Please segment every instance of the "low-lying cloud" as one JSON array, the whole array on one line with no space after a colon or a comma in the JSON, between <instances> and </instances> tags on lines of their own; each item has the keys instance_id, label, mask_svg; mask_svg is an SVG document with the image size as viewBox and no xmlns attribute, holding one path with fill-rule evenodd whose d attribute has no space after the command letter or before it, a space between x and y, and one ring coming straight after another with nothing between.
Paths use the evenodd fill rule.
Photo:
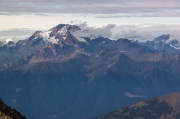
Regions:
<instances>
[{"instance_id":1,"label":"low-lying cloud","mask_svg":"<svg viewBox=\"0 0 180 119\"><path fill-rule=\"evenodd\" d=\"M87 22L75 21L74 21L70 24L78 25L82 30L73 34L76 36L81 37L92 37L90 38L105 37L114 40L116 40L122 38L126 38L132 40L137 40L141 41L152 40L157 37L164 34L164 35L169 34L173 37L172 38L180 39L180 25L168 25L162 24L156 25L158 24L152 25L154 24L146 25L148 24L134 25L121 25L109 24L105 26L99 27L93 27L89 26ZM37 29L32 30L30 29L9 29L11 30L1 31L0 32L0 41L4 41L7 39L12 39L15 41L22 40L32 35Z\"/></svg>"},{"instance_id":2,"label":"low-lying cloud","mask_svg":"<svg viewBox=\"0 0 180 119\"><path fill-rule=\"evenodd\" d=\"M36 30L26 29L8 29L10 30L6 30L0 31L0 41L4 41L8 40L15 41L16 43L16 41L25 39L32 35L35 31Z\"/></svg>"},{"instance_id":3,"label":"low-lying cloud","mask_svg":"<svg viewBox=\"0 0 180 119\"><path fill-rule=\"evenodd\" d=\"M161 35L171 34L170 35L174 37L172 38L180 39L180 26L174 25L166 25L162 24L158 25L121 25L110 24L106 26L100 27L91 27L85 22L76 22L78 23L74 23L79 26L79 27L84 31L76 33L79 37L100 37L100 36L109 38L113 40L116 40L120 38L127 38L127 39L143 41L148 40L152 40L157 37Z\"/></svg>"}]
</instances>

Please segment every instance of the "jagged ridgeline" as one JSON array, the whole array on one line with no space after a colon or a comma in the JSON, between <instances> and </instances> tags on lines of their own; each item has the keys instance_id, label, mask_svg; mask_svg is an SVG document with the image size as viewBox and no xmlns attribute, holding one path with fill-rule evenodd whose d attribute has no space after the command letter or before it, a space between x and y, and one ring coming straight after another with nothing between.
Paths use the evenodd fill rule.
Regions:
<instances>
[{"instance_id":1,"label":"jagged ridgeline","mask_svg":"<svg viewBox=\"0 0 180 119\"><path fill-rule=\"evenodd\" d=\"M180 59L178 41L172 39L170 35L163 35L153 40L142 43L135 41L121 38L116 40L112 40L104 37L85 37L88 31L80 28L78 26L65 24L60 24L44 32L38 31L26 39L17 42L1 43L0 48L0 96L10 107L17 109L28 118L33 119L83 119L103 115L113 110L139 102L152 97L172 92L180 91Z\"/></svg>"}]
</instances>

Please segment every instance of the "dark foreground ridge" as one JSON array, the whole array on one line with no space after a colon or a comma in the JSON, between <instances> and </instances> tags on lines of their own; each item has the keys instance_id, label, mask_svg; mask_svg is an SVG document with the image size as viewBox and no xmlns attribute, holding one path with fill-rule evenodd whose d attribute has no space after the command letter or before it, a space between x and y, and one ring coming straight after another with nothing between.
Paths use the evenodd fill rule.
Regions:
<instances>
[{"instance_id":1,"label":"dark foreground ridge","mask_svg":"<svg viewBox=\"0 0 180 119\"><path fill-rule=\"evenodd\" d=\"M16 109L12 109L9 107L0 99L0 119L26 119L26 117L22 116Z\"/></svg>"},{"instance_id":2,"label":"dark foreground ridge","mask_svg":"<svg viewBox=\"0 0 180 119\"><path fill-rule=\"evenodd\" d=\"M173 93L162 96L161 96L154 98L138 103L131 106L126 107L112 112L106 115L95 118L93 119L179 119L180 117L180 111L179 107L180 103L180 94L179 92L177 93Z\"/></svg>"}]
</instances>

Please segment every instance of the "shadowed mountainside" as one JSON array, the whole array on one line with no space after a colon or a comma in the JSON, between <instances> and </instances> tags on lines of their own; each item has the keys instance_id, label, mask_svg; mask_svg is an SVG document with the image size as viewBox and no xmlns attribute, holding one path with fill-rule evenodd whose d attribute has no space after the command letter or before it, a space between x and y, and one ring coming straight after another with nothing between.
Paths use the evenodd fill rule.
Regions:
<instances>
[{"instance_id":1,"label":"shadowed mountainside","mask_svg":"<svg viewBox=\"0 0 180 119\"><path fill-rule=\"evenodd\" d=\"M180 101L180 94L179 92L177 93L172 93L165 95L153 98L139 103L135 104L131 106L125 107L121 109L114 111L106 115L95 118L92 119L131 119L135 118L140 119L179 119L180 117L180 107L179 109Z\"/></svg>"}]
</instances>

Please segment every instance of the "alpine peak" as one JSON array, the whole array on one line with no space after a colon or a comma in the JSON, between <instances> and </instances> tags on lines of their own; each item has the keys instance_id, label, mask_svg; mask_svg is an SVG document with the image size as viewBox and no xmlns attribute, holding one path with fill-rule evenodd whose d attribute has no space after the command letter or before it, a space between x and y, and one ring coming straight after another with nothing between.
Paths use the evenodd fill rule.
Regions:
<instances>
[{"instance_id":1,"label":"alpine peak","mask_svg":"<svg viewBox=\"0 0 180 119\"><path fill-rule=\"evenodd\" d=\"M41 33L41 35L43 38L45 40L51 43L56 44L72 44L73 42L77 42L81 40L82 42L82 39L78 37L74 36L75 33L81 30L78 26L74 25L64 24L60 24L56 26L45 32Z\"/></svg>"}]
</instances>

